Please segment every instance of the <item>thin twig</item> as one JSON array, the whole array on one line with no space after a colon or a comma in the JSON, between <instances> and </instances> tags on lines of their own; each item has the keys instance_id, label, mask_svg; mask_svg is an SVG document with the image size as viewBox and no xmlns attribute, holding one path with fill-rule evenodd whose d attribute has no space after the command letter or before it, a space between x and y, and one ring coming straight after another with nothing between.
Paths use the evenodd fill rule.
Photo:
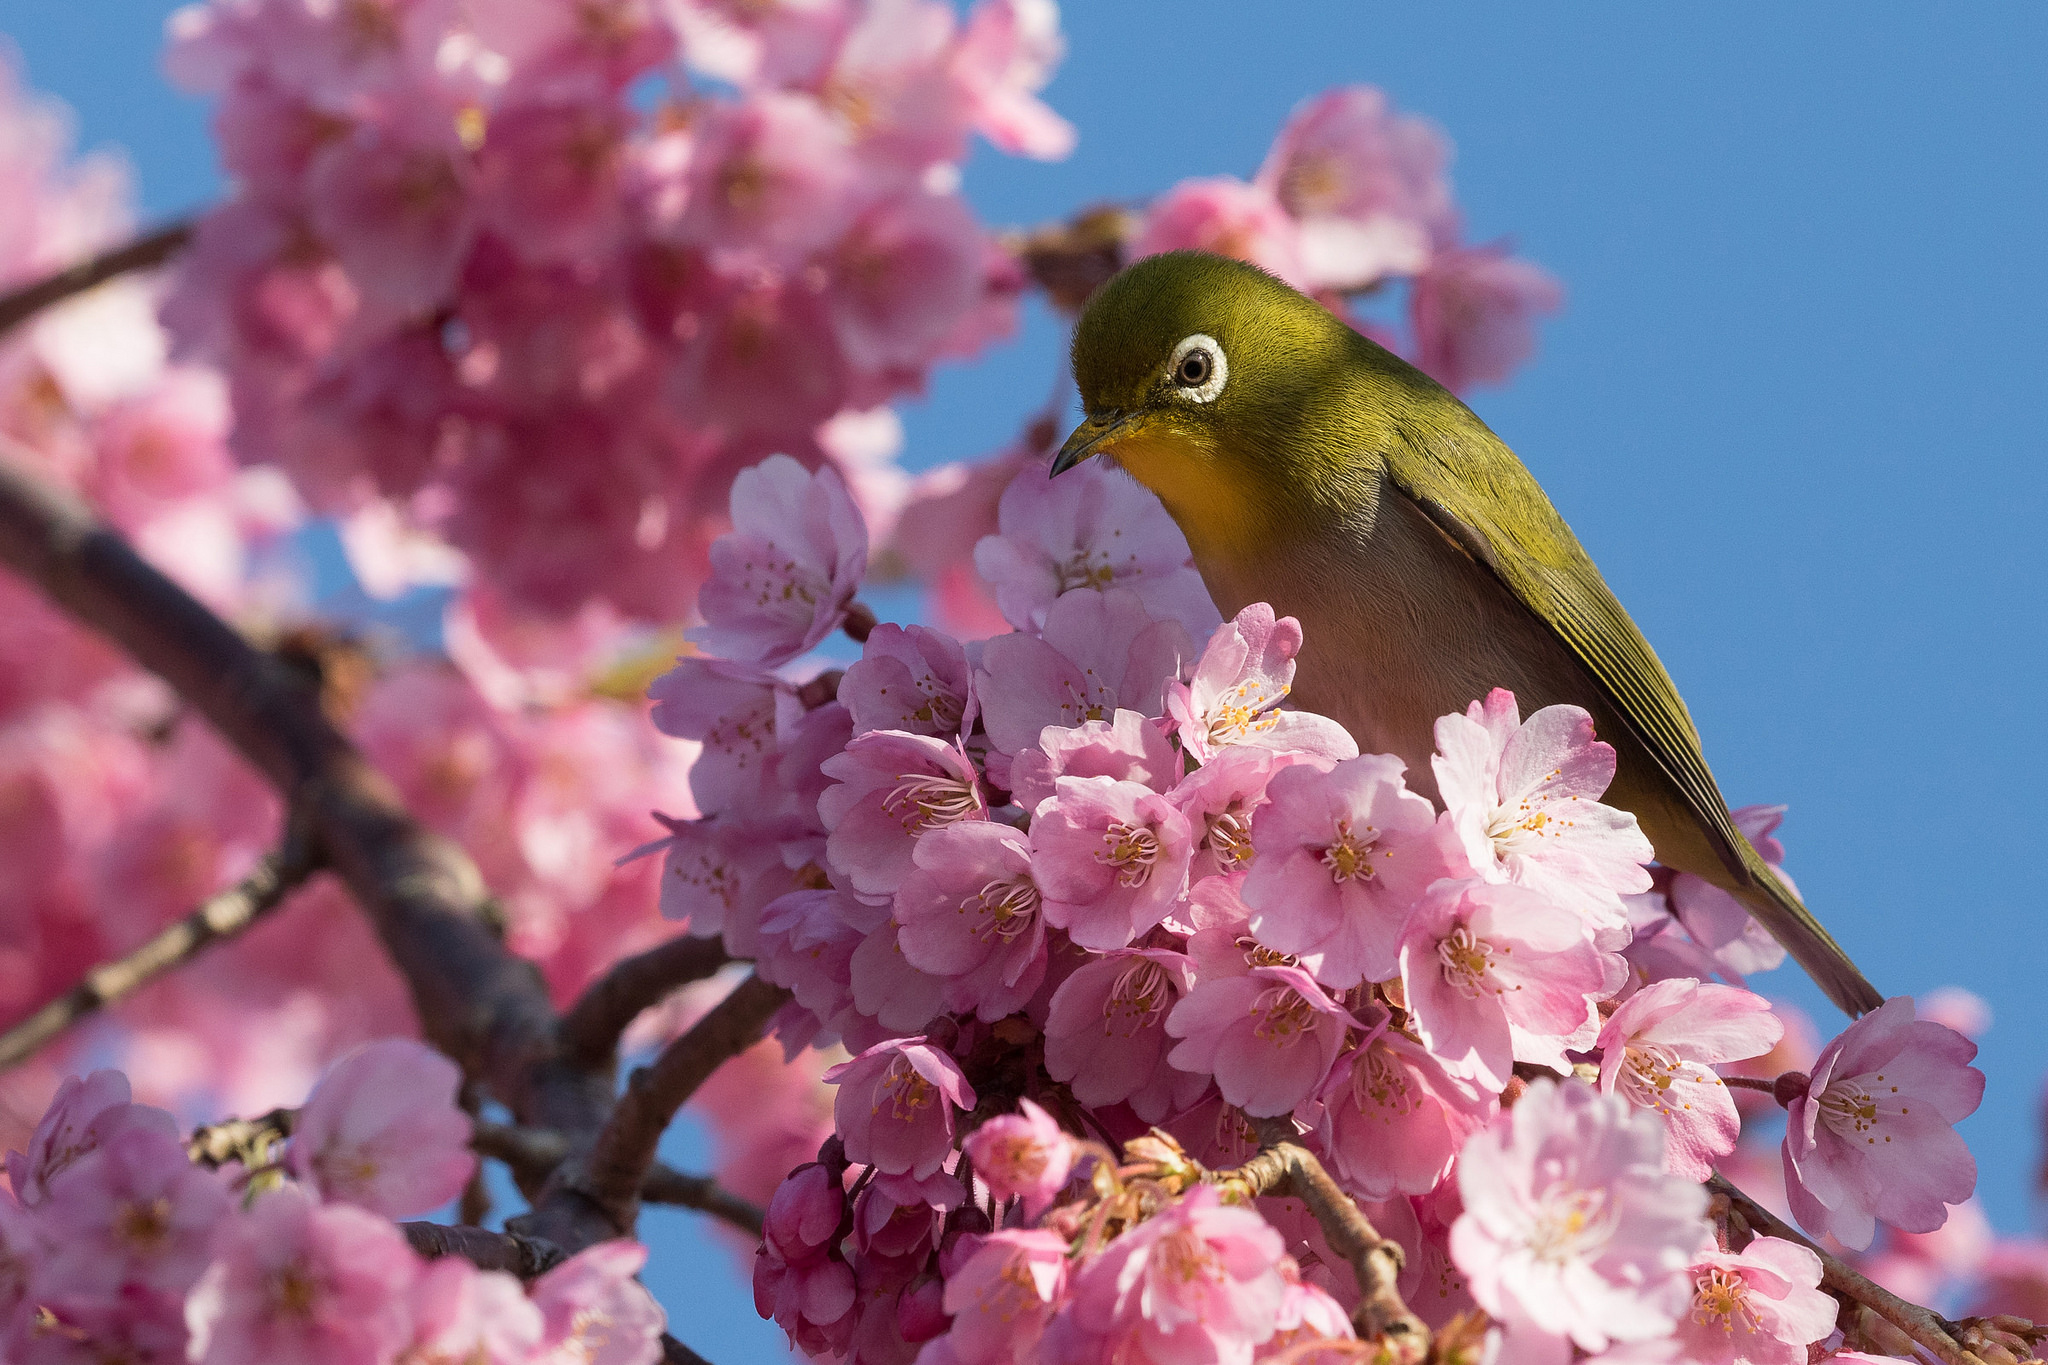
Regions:
<instances>
[{"instance_id":1,"label":"thin twig","mask_svg":"<svg viewBox=\"0 0 2048 1365\"><path fill-rule=\"evenodd\" d=\"M1726 1086L1756 1091L1767 1094L1775 1094L1776 1080L1724 1074L1719 1078Z\"/></svg>"},{"instance_id":2,"label":"thin twig","mask_svg":"<svg viewBox=\"0 0 2048 1365\"><path fill-rule=\"evenodd\" d=\"M720 939L679 936L614 965L604 976L587 988L561 1020L560 1035L564 1055L573 1064L610 1067L621 1036L642 1012L652 1007L680 987L710 977L730 960Z\"/></svg>"},{"instance_id":3,"label":"thin twig","mask_svg":"<svg viewBox=\"0 0 2048 1365\"><path fill-rule=\"evenodd\" d=\"M685 1173L658 1161L648 1171L639 1191L642 1202L691 1208L717 1218L758 1238L762 1233L765 1215L761 1207L723 1187L712 1177ZM473 1132L472 1145L480 1154L505 1162L522 1182L539 1187L550 1173L571 1155L571 1143L563 1134L479 1121Z\"/></svg>"},{"instance_id":4,"label":"thin twig","mask_svg":"<svg viewBox=\"0 0 2048 1365\"><path fill-rule=\"evenodd\" d=\"M520 1229L548 1237L557 1219L602 1220L616 1236L633 1236L643 1182L654 1163L658 1141L680 1107L718 1066L759 1040L773 1014L790 998L787 990L750 975L688 1030L668 1044L650 1066L635 1069L604 1127L585 1153L573 1155L557 1168L534 1212L517 1220Z\"/></svg>"},{"instance_id":5,"label":"thin twig","mask_svg":"<svg viewBox=\"0 0 2048 1365\"><path fill-rule=\"evenodd\" d=\"M0 1035L0 1070L14 1066L84 1018L119 1001L155 977L189 959L220 939L240 933L282 902L315 869L316 863L304 838L288 837L283 848L263 858L242 881L213 897L124 956L92 967L76 985Z\"/></svg>"},{"instance_id":6,"label":"thin twig","mask_svg":"<svg viewBox=\"0 0 2048 1365\"><path fill-rule=\"evenodd\" d=\"M193 229L191 222L175 222L4 295L0 295L0 336L10 331L42 310L123 274L153 268L181 249L191 237Z\"/></svg>"},{"instance_id":7,"label":"thin twig","mask_svg":"<svg viewBox=\"0 0 2048 1365\"><path fill-rule=\"evenodd\" d=\"M1984 1365L1982 1359L1963 1347L1952 1334L1953 1325L1928 1309L1912 1304L1869 1280L1738 1189L1724 1177L1716 1174L1706 1182L1711 1191L1725 1196L1752 1229L1807 1247L1819 1256L1822 1267L1822 1287L1869 1308L1947 1365Z\"/></svg>"},{"instance_id":8,"label":"thin twig","mask_svg":"<svg viewBox=\"0 0 2048 1365\"><path fill-rule=\"evenodd\" d=\"M523 1281L535 1279L567 1258L562 1248L543 1239L464 1225L449 1225L426 1222L410 1222L398 1224L415 1251L427 1260L456 1255L484 1269L509 1272Z\"/></svg>"}]
</instances>

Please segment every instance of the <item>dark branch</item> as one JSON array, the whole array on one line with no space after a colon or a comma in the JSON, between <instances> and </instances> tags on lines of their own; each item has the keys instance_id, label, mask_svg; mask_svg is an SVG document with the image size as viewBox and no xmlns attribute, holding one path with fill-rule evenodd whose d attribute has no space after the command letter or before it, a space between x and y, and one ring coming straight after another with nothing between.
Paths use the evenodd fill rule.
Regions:
<instances>
[{"instance_id":1,"label":"dark branch","mask_svg":"<svg viewBox=\"0 0 2048 1365\"><path fill-rule=\"evenodd\" d=\"M713 975L730 960L720 940L680 936L618 963L586 990L562 1019L560 1030L562 1050L570 1064L611 1068L620 1037L642 1012L658 1004L674 990Z\"/></svg>"},{"instance_id":2,"label":"dark branch","mask_svg":"<svg viewBox=\"0 0 2048 1365\"><path fill-rule=\"evenodd\" d=\"M541 1239L464 1225L448 1225L425 1222L410 1222L398 1224L415 1251L428 1260L454 1255L470 1261L481 1269L505 1271L526 1282L538 1277L567 1258L562 1248Z\"/></svg>"},{"instance_id":3,"label":"dark branch","mask_svg":"<svg viewBox=\"0 0 2048 1365\"><path fill-rule=\"evenodd\" d=\"M759 1206L720 1186L712 1177L684 1173L657 1161L648 1171L639 1191L642 1202L691 1208L718 1218L758 1238L762 1233L765 1213ZM478 1121L471 1142L476 1151L510 1166L522 1183L538 1187L571 1153L571 1143L562 1134Z\"/></svg>"},{"instance_id":4,"label":"dark branch","mask_svg":"<svg viewBox=\"0 0 2048 1365\"><path fill-rule=\"evenodd\" d=\"M191 223L178 221L0 297L0 336L9 332L44 309L123 274L157 267L183 247L190 238L193 230Z\"/></svg>"},{"instance_id":5,"label":"dark branch","mask_svg":"<svg viewBox=\"0 0 2048 1365\"><path fill-rule=\"evenodd\" d=\"M116 1002L165 971L188 960L218 940L240 933L282 902L315 868L306 840L291 835L282 849L265 857L241 882L213 897L124 956L92 967L76 985L0 1035L0 1071L19 1063L80 1020Z\"/></svg>"}]
</instances>

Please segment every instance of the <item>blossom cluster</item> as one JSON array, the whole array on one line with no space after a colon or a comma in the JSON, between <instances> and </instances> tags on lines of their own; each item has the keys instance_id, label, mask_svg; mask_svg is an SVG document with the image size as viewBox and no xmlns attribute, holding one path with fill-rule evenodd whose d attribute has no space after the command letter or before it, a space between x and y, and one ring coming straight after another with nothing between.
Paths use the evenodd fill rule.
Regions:
<instances>
[{"instance_id":1,"label":"blossom cluster","mask_svg":"<svg viewBox=\"0 0 2048 1365\"><path fill-rule=\"evenodd\" d=\"M1633 816L1602 802L1617 760L1581 708L1556 704L1525 717L1502 690L1436 722L1432 802L1393 756L1362 753L1340 725L1286 704L1303 630L1259 603L1221 622L1165 512L1121 473L1086 465L1053 481L1037 466L1016 474L974 559L1012 630L968 643L926 626L873 625L845 673L798 682L803 655L856 617L868 535L844 480L778 455L739 476L688 654L653 686L655 724L702 747L689 773L699 820L673 820L662 842L664 907L792 991L777 1030L789 1049L840 1042L834 1137L776 1191L755 1273L756 1303L813 1356L950 1365L1002 1360L1249 1360L1347 1336L1357 1287L1300 1211L1237 1203L1189 1172L1234 1169L1278 1133L1300 1141L1407 1251L1409 1300L1432 1325L1480 1309L1519 1361L1680 1339L1690 1360L1800 1361L1835 1328L1813 1252L1770 1237L1731 1246L1707 1219L1703 1180L1736 1151L1743 1118L1721 1069L1775 1052L1786 1026L1771 1004L1734 983L1769 955L1719 901L1660 869ZM1791 1208L1812 1232L1866 1247L1879 1220L1904 1233L1932 1233L1973 1189L1975 1169L1953 1129L1982 1095L1972 1042L1898 998L1853 1024L1808 1066L1771 1078L1788 1116L1781 1163Z\"/></svg>"},{"instance_id":2,"label":"blossom cluster","mask_svg":"<svg viewBox=\"0 0 2048 1365\"><path fill-rule=\"evenodd\" d=\"M24 1365L191 1361L201 1365L287 1360L323 1365L458 1360L484 1365L647 1365L661 1358L662 1310L634 1278L646 1251L632 1242L600 1242L527 1284L455 1256L425 1262L392 1219L426 1213L450 1201L471 1177L470 1120L454 1103L461 1078L452 1062L416 1043L392 1039L349 1053L334 1064L296 1112L288 1142L246 1144L226 1161L202 1160L203 1142L186 1143L169 1112L133 1102L127 1077L109 1070L64 1082L24 1151L6 1156L11 1193L0 1193L0 1357Z\"/></svg>"}]
</instances>

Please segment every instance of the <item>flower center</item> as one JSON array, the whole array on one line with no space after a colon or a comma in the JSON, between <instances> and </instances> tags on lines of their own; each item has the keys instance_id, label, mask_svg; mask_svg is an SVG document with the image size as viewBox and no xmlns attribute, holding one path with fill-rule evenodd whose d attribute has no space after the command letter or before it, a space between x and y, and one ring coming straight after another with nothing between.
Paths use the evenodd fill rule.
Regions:
<instances>
[{"instance_id":1,"label":"flower center","mask_svg":"<svg viewBox=\"0 0 2048 1365\"><path fill-rule=\"evenodd\" d=\"M908 1123L916 1120L920 1111L932 1106L938 1095L937 1088L919 1073L900 1053L891 1061L881 1084L877 1103L871 1112L880 1114L883 1100L889 1102L892 1118Z\"/></svg>"},{"instance_id":2,"label":"flower center","mask_svg":"<svg viewBox=\"0 0 2048 1365\"><path fill-rule=\"evenodd\" d=\"M1361 834L1354 834L1350 820L1344 817L1336 822L1336 841L1321 851L1320 859L1334 881L1341 884L1357 879L1370 879L1374 874L1368 859L1376 841L1377 827L1367 826Z\"/></svg>"},{"instance_id":3,"label":"flower center","mask_svg":"<svg viewBox=\"0 0 2048 1365\"><path fill-rule=\"evenodd\" d=\"M1161 852L1158 836L1150 827L1117 821L1108 825L1103 834L1104 849L1095 854L1097 861L1118 867L1117 881L1119 885L1129 888L1141 887L1146 883Z\"/></svg>"},{"instance_id":4,"label":"flower center","mask_svg":"<svg viewBox=\"0 0 2048 1365\"><path fill-rule=\"evenodd\" d=\"M1249 821L1242 813L1233 808L1210 818L1204 840L1205 845L1223 866L1225 872L1240 870L1249 865L1254 856L1254 849L1250 838Z\"/></svg>"},{"instance_id":5,"label":"flower center","mask_svg":"<svg viewBox=\"0 0 2048 1365\"><path fill-rule=\"evenodd\" d=\"M1258 683L1247 681L1233 686L1213 701L1207 709L1207 739L1218 747L1242 742L1253 735L1273 728L1279 722L1276 708L1289 690L1285 686L1269 696Z\"/></svg>"},{"instance_id":6,"label":"flower center","mask_svg":"<svg viewBox=\"0 0 2048 1365\"><path fill-rule=\"evenodd\" d=\"M1527 1243L1531 1255L1537 1260L1557 1264L1582 1257L1606 1241L1616 1221L1605 1192L1597 1189L1578 1189L1553 1194L1547 1198L1535 1218Z\"/></svg>"},{"instance_id":7,"label":"flower center","mask_svg":"<svg viewBox=\"0 0 2048 1365\"><path fill-rule=\"evenodd\" d=\"M1413 1113L1417 1107L1416 1089L1406 1068L1400 1066L1387 1048L1375 1041L1354 1065L1350 1085L1352 1103L1361 1115L1376 1111L1382 1122L1391 1124L1395 1119Z\"/></svg>"},{"instance_id":8,"label":"flower center","mask_svg":"<svg viewBox=\"0 0 2048 1365\"><path fill-rule=\"evenodd\" d=\"M948 776L901 774L897 785L882 802L884 811L900 820L907 834L917 835L931 828L971 817L982 808L974 781Z\"/></svg>"},{"instance_id":9,"label":"flower center","mask_svg":"<svg viewBox=\"0 0 2048 1365\"><path fill-rule=\"evenodd\" d=\"M995 940L1011 943L1030 929L1040 909L1041 895L1034 882L1025 874L1014 878L992 880L961 906L963 912L977 908L981 916L970 932L983 943Z\"/></svg>"},{"instance_id":10,"label":"flower center","mask_svg":"<svg viewBox=\"0 0 2048 1365\"><path fill-rule=\"evenodd\" d=\"M1313 1027L1316 1013L1311 1003L1292 987L1277 984L1263 992L1253 1001L1252 1012L1259 1022L1254 1026L1254 1036L1282 1048L1290 1046Z\"/></svg>"},{"instance_id":11,"label":"flower center","mask_svg":"<svg viewBox=\"0 0 2048 1365\"><path fill-rule=\"evenodd\" d=\"M1174 1002L1174 992L1166 970L1157 962L1148 958L1140 958L1118 976L1103 1007L1106 1037L1114 1034L1119 1021L1125 1025L1122 1037L1131 1037L1140 1029L1151 1025Z\"/></svg>"},{"instance_id":12,"label":"flower center","mask_svg":"<svg viewBox=\"0 0 2048 1365\"><path fill-rule=\"evenodd\" d=\"M1486 834L1493 844L1496 856L1502 858L1533 853L1544 839L1559 840L1574 822L1552 814L1544 808L1555 798L1544 794L1530 794L1512 803L1505 803L1495 808L1488 820ZM1553 770L1544 780L1555 778L1561 770Z\"/></svg>"},{"instance_id":13,"label":"flower center","mask_svg":"<svg viewBox=\"0 0 2048 1365\"><path fill-rule=\"evenodd\" d=\"M1890 1133L1878 1134L1880 1120L1894 1116L1880 1097L1898 1095L1898 1087L1888 1083L1882 1073L1837 1079L1830 1083L1819 1100L1820 1118L1831 1132L1845 1139L1861 1138L1867 1145L1876 1145L1880 1135L1885 1143L1893 1141ZM1911 1112L1907 1106L1897 1105L1896 1116L1902 1116Z\"/></svg>"},{"instance_id":14,"label":"flower center","mask_svg":"<svg viewBox=\"0 0 2048 1365\"><path fill-rule=\"evenodd\" d=\"M985 1312L1007 1323L1040 1306L1042 1298L1028 1258L1023 1252L1013 1250L1005 1258L998 1273L982 1286L978 1298Z\"/></svg>"},{"instance_id":15,"label":"flower center","mask_svg":"<svg viewBox=\"0 0 2048 1365\"><path fill-rule=\"evenodd\" d=\"M272 1273L269 1279L269 1299L274 1312L279 1316L303 1321L310 1319L320 1297L320 1287L318 1281L301 1262L295 1260Z\"/></svg>"},{"instance_id":16,"label":"flower center","mask_svg":"<svg viewBox=\"0 0 2048 1365\"><path fill-rule=\"evenodd\" d=\"M1080 589L1105 590L1114 584L1116 574L1107 562L1098 562L1089 554L1083 551L1059 566L1059 593Z\"/></svg>"},{"instance_id":17,"label":"flower center","mask_svg":"<svg viewBox=\"0 0 2048 1365\"><path fill-rule=\"evenodd\" d=\"M1046 1169L1049 1157L1043 1145L1031 1136L1011 1136L1001 1139L992 1155L994 1166L1018 1181L1032 1181L1040 1177Z\"/></svg>"},{"instance_id":18,"label":"flower center","mask_svg":"<svg viewBox=\"0 0 2048 1365\"><path fill-rule=\"evenodd\" d=\"M1254 967L1295 966L1300 962L1296 956L1280 952L1265 946L1249 935L1238 935L1233 944L1243 955L1247 965Z\"/></svg>"},{"instance_id":19,"label":"flower center","mask_svg":"<svg viewBox=\"0 0 2048 1365\"><path fill-rule=\"evenodd\" d=\"M1662 1110L1666 1105L1670 1088L1684 1077L1681 1073L1683 1059L1670 1047L1659 1044L1638 1044L1627 1047L1617 1084L1627 1098L1639 1106Z\"/></svg>"},{"instance_id":20,"label":"flower center","mask_svg":"<svg viewBox=\"0 0 2048 1365\"><path fill-rule=\"evenodd\" d=\"M1747 1303L1747 1286L1739 1272L1713 1266L1696 1277L1692 1317L1701 1326L1718 1326L1724 1331L1732 1334L1738 1319L1746 1331L1755 1332L1759 1326L1757 1315Z\"/></svg>"},{"instance_id":21,"label":"flower center","mask_svg":"<svg viewBox=\"0 0 2048 1365\"><path fill-rule=\"evenodd\" d=\"M1489 988L1488 978L1494 964L1496 949L1490 942L1475 935L1469 926L1461 923L1455 926L1447 936L1440 941L1437 950L1444 979L1456 992L1469 999L1476 998ZM1491 988L1498 994L1501 988L1496 986Z\"/></svg>"},{"instance_id":22,"label":"flower center","mask_svg":"<svg viewBox=\"0 0 2048 1365\"><path fill-rule=\"evenodd\" d=\"M1155 1255L1162 1274L1184 1286L1201 1281L1215 1281L1223 1278L1219 1259L1206 1240L1189 1229L1177 1229L1161 1239Z\"/></svg>"},{"instance_id":23,"label":"flower center","mask_svg":"<svg viewBox=\"0 0 2048 1365\"><path fill-rule=\"evenodd\" d=\"M160 1250L169 1236L172 1208L169 1198L160 1197L149 1201L123 1201L119 1206L114 1229L117 1239L144 1256Z\"/></svg>"}]
</instances>

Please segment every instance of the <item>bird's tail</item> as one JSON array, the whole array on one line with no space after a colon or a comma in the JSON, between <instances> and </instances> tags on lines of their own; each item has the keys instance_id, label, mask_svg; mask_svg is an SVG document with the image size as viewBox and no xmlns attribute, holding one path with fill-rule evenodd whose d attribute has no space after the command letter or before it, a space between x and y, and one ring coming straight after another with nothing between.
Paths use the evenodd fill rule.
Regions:
<instances>
[{"instance_id":1,"label":"bird's tail","mask_svg":"<svg viewBox=\"0 0 2048 1365\"><path fill-rule=\"evenodd\" d=\"M1791 889L1765 863L1745 838L1740 846L1749 883L1735 892L1757 919L1791 955L1839 1008L1853 1017L1877 1008L1885 1000Z\"/></svg>"}]
</instances>

